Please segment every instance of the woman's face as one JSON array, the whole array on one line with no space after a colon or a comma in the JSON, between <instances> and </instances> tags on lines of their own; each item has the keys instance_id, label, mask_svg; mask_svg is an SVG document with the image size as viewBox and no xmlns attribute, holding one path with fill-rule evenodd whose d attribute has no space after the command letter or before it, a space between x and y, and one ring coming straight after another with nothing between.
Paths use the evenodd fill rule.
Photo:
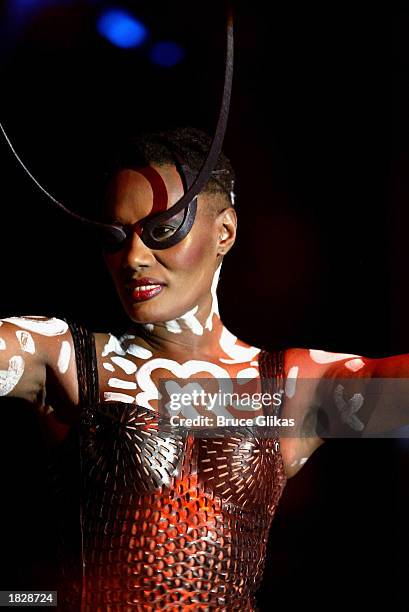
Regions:
<instances>
[{"instance_id":1,"label":"woman's face","mask_svg":"<svg viewBox=\"0 0 409 612\"><path fill-rule=\"evenodd\" d=\"M220 216L209 213L209 198L215 197L211 194L203 194L198 197L197 215L192 229L184 239L172 247L158 250L151 249L144 244L136 231L132 233L118 252L105 254L105 260L122 303L131 320L140 323L152 323L176 319L193 308L207 303L214 274L221 260L220 244ZM106 215L110 222L131 226L148 216L171 207L183 196L183 185L175 166L158 166L152 165L147 170L123 169L114 176L108 191ZM140 289L137 284L144 279L143 286L161 285L155 288ZM167 197L164 192L162 178L166 187Z\"/></svg>"}]
</instances>

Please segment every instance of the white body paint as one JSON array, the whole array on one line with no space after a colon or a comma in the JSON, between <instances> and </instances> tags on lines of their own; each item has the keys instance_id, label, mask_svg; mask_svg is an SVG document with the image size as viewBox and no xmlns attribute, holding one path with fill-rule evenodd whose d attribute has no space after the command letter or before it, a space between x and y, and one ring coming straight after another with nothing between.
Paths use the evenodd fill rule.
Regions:
<instances>
[{"instance_id":1,"label":"white body paint","mask_svg":"<svg viewBox=\"0 0 409 612\"><path fill-rule=\"evenodd\" d=\"M256 368L249 367L241 370L237 373L237 378L240 379L250 379L257 378L259 374L258 370L254 369Z\"/></svg>"},{"instance_id":2,"label":"white body paint","mask_svg":"<svg viewBox=\"0 0 409 612\"><path fill-rule=\"evenodd\" d=\"M137 387L136 383L116 378L110 378L108 381L108 386L115 388L130 389L136 389Z\"/></svg>"},{"instance_id":3,"label":"white body paint","mask_svg":"<svg viewBox=\"0 0 409 612\"><path fill-rule=\"evenodd\" d=\"M149 350L145 348L135 344L130 344L132 345L129 345L126 351L127 353L132 355L141 359L148 359L153 356L153 353Z\"/></svg>"},{"instance_id":4,"label":"white body paint","mask_svg":"<svg viewBox=\"0 0 409 612\"><path fill-rule=\"evenodd\" d=\"M2 338L0 338L0 350L5 350L6 348L6 343L4 339Z\"/></svg>"},{"instance_id":5,"label":"white body paint","mask_svg":"<svg viewBox=\"0 0 409 612\"><path fill-rule=\"evenodd\" d=\"M361 368L365 366L365 364L363 360L359 358L346 362L344 365L346 368L354 372L358 372Z\"/></svg>"},{"instance_id":6,"label":"white body paint","mask_svg":"<svg viewBox=\"0 0 409 612\"><path fill-rule=\"evenodd\" d=\"M356 431L362 431L364 428L364 424L355 414L362 406L364 402L364 398L362 394L356 393L346 401L344 398L344 385L338 384L334 391L334 400L340 414L342 421L347 424Z\"/></svg>"},{"instance_id":7,"label":"white body paint","mask_svg":"<svg viewBox=\"0 0 409 612\"><path fill-rule=\"evenodd\" d=\"M255 356L260 352L260 349L253 347L247 347L236 344L237 338L238 337L229 332L224 326L220 338L220 345L224 352L232 358L230 359L221 358L220 361L227 364L237 364L252 361Z\"/></svg>"},{"instance_id":8,"label":"white body paint","mask_svg":"<svg viewBox=\"0 0 409 612\"><path fill-rule=\"evenodd\" d=\"M300 466L304 465L308 459L308 457L302 457L299 459L297 459L293 461L290 465L290 467L294 467L299 465Z\"/></svg>"},{"instance_id":9,"label":"white body paint","mask_svg":"<svg viewBox=\"0 0 409 612\"><path fill-rule=\"evenodd\" d=\"M203 327L199 320L195 316L199 306L195 306L195 307L180 317L180 318L193 333L197 335L203 335Z\"/></svg>"},{"instance_id":10,"label":"white body paint","mask_svg":"<svg viewBox=\"0 0 409 612\"><path fill-rule=\"evenodd\" d=\"M212 301L211 310L206 320L205 324L205 328L211 331L213 327L213 315L215 314L220 317L219 312L217 293L217 287L219 280L221 268L221 263L215 272L212 283L211 290Z\"/></svg>"},{"instance_id":11,"label":"white body paint","mask_svg":"<svg viewBox=\"0 0 409 612\"><path fill-rule=\"evenodd\" d=\"M155 358L140 366L136 376L138 387L142 390L136 397L136 403L148 409L153 409L149 402L160 399L158 390L151 378L151 373L156 369L164 369L169 371L178 379L187 379L197 373L208 372L211 376L219 380L219 389L220 387L220 379L224 379L225 385L222 390L224 392L232 392L232 385L230 377L227 371L219 366L210 362L198 360L191 360L181 364L173 360L161 358ZM227 410L224 415L229 416Z\"/></svg>"},{"instance_id":12,"label":"white body paint","mask_svg":"<svg viewBox=\"0 0 409 612\"><path fill-rule=\"evenodd\" d=\"M104 357L111 353L114 353L118 355L122 356L126 355L126 353L123 349L119 341L116 337L111 334L109 334L109 339L104 348L102 353L102 357Z\"/></svg>"},{"instance_id":13,"label":"white body paint","mask_svg":"<svg viewBox=\"0 0 409 612\"><path fill-rule=\"evenodd\" d=\"M132 340L136 338L136 336L132 334L124 333L119 339L119 343L120 341L121 345L127 340Z\"/></svg>"},{"instance_id":14,"label":"white body paint","mask_svg":"<svg viewBox=\"0 0 409 612\"><path fill-rule=\"evenodd\" d=\"M126 342L136 337L126 334L118 340L110 334L109 339L102 352L102 357L115 353L110 360L128 376L136 374L137 384L118 377L109 379L108 386L124 389L139 389L136 397L123 393L106 392L104 396L107 401L122 401L137 404L151 410L155 410L150 402L160 400L158 390L151 377L153 371L159 369L169 370L174 378L187 380L182 388L172 379L166 381L166 385L176 393L181 393L185 390L196 388L200 391L201 387L197 380L189 381L196 374L208 373L209 377L216 378L219 382L219 391L230 393L233 391L233 383L227 370L211 361L189 360L182 364L170 359L154 358L152 351L138 345ZM261 352L258 348L238 345L236 337L223 327L219 339L220 345L227 357L219 360L227 364L250 364L237 373L238 382L259 377L257 355ZM219 316L218 302L216 293L221 269L221 264L214 273L211 289L211 307L204 326L197 318L198 304L180 317L163 322L167 331L173 334L180 334L186 330L197 336L202 336L205 330L213 331L214 326L213 315ZM183 406L184 416L196 417L199 413L194 406L187 407ZM147 362L138 366L124 355L131 355ZM155 323L144 323L144 329L149 332L154 330ZM231 415L223 406L217 405L218 414ZM109 371L114 371L111 365L105 361L102 366ZM242 407L238 404L235 408L248 410L248 406Z\"/></svg>"},{"instance_id":15,"label":"white body paint","mask_svg":"<svg viewBox=\"0 0 409 612\"><path fill-rule=\"evenodd\" d=\"M0 370L0 396L4 396L8 394L15 388L22 376L24 372L25 364L24 359L20 356L14 356L10 358L8 370Z\"/></svg>"},{"instance_id":16,"label":"white body paint","mask_svg":"<svg viewBox=\"0 0 409 612\"><path fill-rule=\"evenodd\" d=\"M194 334L199 335L203 335L203 327L199 320L197 319L195 315L198 309L198 306L195 307L183 315L182 315L176 319L168 321L165 321L165 326L168 331L172 333L182 333L182 327L179 321L183 322Z\"/></svg>"},{"instance_id":17,"label":"white body paint","mask_svg":"<svg viewBox=\"0 0 409 612\"><path fill-rule=\"evenodd\" d=\"M359 358L359 355L351 354L330 352L322 350L310 349L309 352L311 358L315 363L322 364L330 363L339 361L348 358Z\"/></svg>"},{"instance_id":18,"label":"white body paint","mask_svg":"<svg viewBox=\"0 0 409 612\"><path fill-rule=\"evenodd\" d=\"M68 370L71 357L71 344L67 341L63 341L61 345L60 351L57 364L58 369L61 374L65 374Z\"/></svg>"},{"instance_id":19,"label":"white body paint","mask_svg":"<svg viewBox=\"0 0 409 612\"><path fill-rule=\"evenodd\" d=\"M165 321L165 326L168 332L178 334L182 332L182 323L196 335L203 335L205 329L212 330L213 326L213 315L215 314L219 316L218 301L216 292L220 274L221 263L214 274L212 282L211 291L212 300L210 312L206 320L204 327L196 316L198 309L198 305L197 305L187 312L173 320ZM144 325L145 329L152 332L154 325L149 323Z\"/></svg>"},{"instance_id":20,"label":"white body paint","mask_svg":"<svg viewBox=\"0 0 409 612\"><path fill-rule=\"evenodd\" d=\"M115 371L115 367L110 363L106 362L103 362L103 366L105 370L107 370L111 372L113 372Z\"/></svg>"},{"instance_id":21,"label":"white body paint","mask_svg":"<svg viewBox=\"0 0 409 612\"><path fill-rule=\"evenodd\" d=\"M109 392L105 392L104 395L104 399L107 401L115 401L127 403L135 403L135 397L122 393Z\"/></svg>"},{"instance_id":22,"label":"white body paint","mask_svg":"<svg viewBox=\"0 0 409 612\"><path fill-rule=\"evenodd\" d=\"M168 331L172 333L181 333L182 331L182 329L176 319L175 320L165 321L165 326L167 330Z\"/></svg>"},{"instance_id":23,"label":"white body paint","mask_svg":"<svg viewBox=\"0 0 409 612\"><path fill-rule=\"evenodd\" d=\"M136 364L129 360L122 357L117 356L113 356L112 358L111 356L111 361L121 368L125 373L129 375L135 373L137 369L137 368ZM110 364L104 364L105 368L105 365L110 366L110 368L106 367L106 369L108 369L112 368L111 371L114 371L114 367Z\"/></svg>"},{"instance_id":24,"label":"white body paint","mask_svg":"<svg viewBox=\"0 0 409 612\"><path fill-rule=\"evenodd\" d=\"M295 395L296 389L296 385L298 374L299 369L298 366L294 366L290 368L285 385L285 393L287 397L291 398Z\"/></svg>"},{"instance_id":25,"label":"white body paint","mask_svg":"<svg viewBox=\"0 0 409 612\"><path fill-rule=\"evenodd\" d=\"M36 317L11 317L2 320L17 326L25 330L49 337L61 335L66 333L68 329L68 324L64 321L60 319L54 318L49 319Z\"/></svg>"},{"instance_id":26,"label":"white body paint","mask_svg":"<svg viewBox=\"0 0 409 612\"><path fill-rule=\"evenodd\" d=\"M23 352L26 352L31 354L35 354L35 344L33 339L30 333L26 331L18 330L16 332L16 336L19 342L21 348Z\"/></svg>"}]
</instances>

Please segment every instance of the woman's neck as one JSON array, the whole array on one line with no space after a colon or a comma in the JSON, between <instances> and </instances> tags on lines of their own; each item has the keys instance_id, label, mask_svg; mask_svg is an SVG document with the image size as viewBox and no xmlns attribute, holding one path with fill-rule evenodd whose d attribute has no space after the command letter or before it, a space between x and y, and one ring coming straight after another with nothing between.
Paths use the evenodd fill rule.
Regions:
<instances>
[{"instance_id":1,"label":"woman's neck","mask_svg":"<svg viewBox=\"0 0 409 612\"><path fill-rule=\"evenodd\" d=\"M190 358L194 356L218 356L223 352L220 345L220 340L224 327L220 318L216 290L220 272L220 265L215 273L211 289L208 295L203 298L201 302L185 313L172 320L139 325L137 330L131 329L125 337L136 333L144 342L149 349L155 352L177 354Z\"/></svg>"},{"instance_id":2,"label":"woman's neck","mask_svg":"<svg viewBox=\"0 0 409 612\"><path fill-rule=\"evenodd\" d=\"M122 336L121 341L122 348L126 350L126 343L132 344L133 340L138 337L144 347L153 355L159 355L182 362L192 359L212 361L217 360L226 366L247 363L254 365L253 361L261 350L256 347L252 346L240 340L225 327L220 317L216 292L220 273L220 265L214 275L210 292L196 305L187 312L173 320L140 325Z\"/></svg>"}]
</instances>

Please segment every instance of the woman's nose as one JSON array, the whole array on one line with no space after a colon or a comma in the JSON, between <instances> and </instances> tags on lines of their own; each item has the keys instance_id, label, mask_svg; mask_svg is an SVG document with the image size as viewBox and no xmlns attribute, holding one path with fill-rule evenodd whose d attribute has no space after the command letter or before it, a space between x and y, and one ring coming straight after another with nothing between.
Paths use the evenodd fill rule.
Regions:
<instances>
[{"instance_id":1,"label":"woman's nose","mask_svg":"<svg viewBox=\"0 0 409 612\"><path fill-rule=\"evenodd\" d=\"M151 250L143 242L139 235L135 232L129 237L127 246L124 250L123 261L123 268L129 268L136 269L140 267L149 267L154 261L154 256Z\"/></svg>"}]
</instances>

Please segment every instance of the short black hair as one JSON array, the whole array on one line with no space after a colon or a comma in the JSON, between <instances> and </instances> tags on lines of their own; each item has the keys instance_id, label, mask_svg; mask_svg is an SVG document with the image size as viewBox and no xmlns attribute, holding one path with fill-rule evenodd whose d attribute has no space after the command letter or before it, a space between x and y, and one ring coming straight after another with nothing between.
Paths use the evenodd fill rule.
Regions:
<instances>
[{"instance_id":1,"label":"short black hair","mask_svg":"<svg viewBox=\"0 0 409 612\"><path fill-rule=\"evenodd\" d=\"M212 140L205 132L193 127L180 127L162 131L142 133L122 141L117 148L114 158L113 173L122 169L152 164L161 165L175 165L175 154L179 155L195 175L199 172L207 156ZM230 203L234 205L234 194L235 174L231 163L224 153L222 152L207 184L203 191L210 193L218 193L226 195Z\"/></svg>"}]
</instances>

